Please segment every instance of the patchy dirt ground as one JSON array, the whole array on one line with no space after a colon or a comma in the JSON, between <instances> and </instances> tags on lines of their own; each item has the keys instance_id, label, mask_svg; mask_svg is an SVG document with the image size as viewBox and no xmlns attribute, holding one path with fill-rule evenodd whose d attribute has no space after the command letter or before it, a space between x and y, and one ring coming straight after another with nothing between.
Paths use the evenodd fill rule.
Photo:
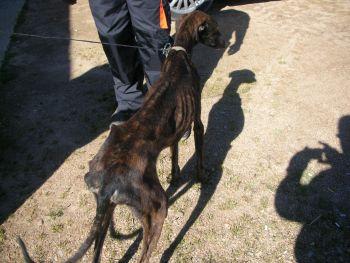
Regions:
<instances>
[{"instance_id":1,"label":"patchy dirt ground","mask_svg":"<svg viewBox=\"0 0 350 263\"><path fill-rule=\"evenodd\" d=\"M192 182L194 142L192 137L180 147L183 179L178 185L166 182L170 171L169 150L163 152L159 161L158 170L163 185L169 195L171 204L158 247L152 258L152 262L347 262L350 258L350 33L350 3L344 0L334 1L303 0L291 1L218 1L211 10L231 45L224 51L216 51L200 46L195 50L193 58L202 76L204 87L202 103L206 135L205 160L210 172L210 181L203 185ZM0 250L1 262L20 262L21 258L15 238L18 234L24 239L35 260L49 262L62 261L75 251L86 235L94 215L95 204L92 196L84 186L83 176L87 170L87 163L97 151L108 133L109 118L114 108L114 101L111 78L102 49L97 45L73 42L15 38L10 48L7 65L1 73L0 104L0 162L0 211L1 215ZM90 39L98 39L87 2L82 1L70 8L57 1L29 0L23 21L16 31ZM141 234L116 239L107 236L104 248L102 262L137 261ZM140 226L123 206L115 212L116 229L123 234L134 233ZM91 259L91 251L82 261L87 262Z\"/></svg>"}]
</instances>

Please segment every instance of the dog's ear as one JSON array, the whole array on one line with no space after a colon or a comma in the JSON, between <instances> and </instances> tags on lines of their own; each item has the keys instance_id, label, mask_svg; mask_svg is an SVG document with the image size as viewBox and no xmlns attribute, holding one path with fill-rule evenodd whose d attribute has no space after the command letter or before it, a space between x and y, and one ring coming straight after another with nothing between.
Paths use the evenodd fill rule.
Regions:
<instances>
[{"instance_id":1,"label":"dog's ear","mask_svg":"<svg viewBox=\"0 0 350 263\"><path fill-rule=\"evenodd\" d=\"M178 32L180 27L184 21L188 18L190 14L183 14L185 15L181 15L175 22L175 24L176 32Z\"/></svg>"}]
</instances>

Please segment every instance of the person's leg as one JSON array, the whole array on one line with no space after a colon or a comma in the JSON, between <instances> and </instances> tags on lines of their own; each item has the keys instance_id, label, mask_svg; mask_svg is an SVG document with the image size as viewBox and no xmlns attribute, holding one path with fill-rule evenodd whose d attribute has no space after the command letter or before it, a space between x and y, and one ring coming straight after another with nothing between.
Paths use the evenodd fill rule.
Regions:
<instances>
[{"instance_id":1,"label":"person's leg","mask_svg":"<svg viewBox=\"0 0 350 263\"><path fill-rule=\"evenodd\" d=\"M164 47L166 43L172 43L171 37L169 36L171 23L170 16L170 9L167 0L153 0L143 1L127 0L127 3L132 24L138 44L148 49L140 49L139 51L142 61L148 88L159 78L161 65L165 57L160 49Z\"/></svg>"},{"instance_id":2,"label":"person's leg","mask_svg":"<svg viewBox=\"0 0 350 263\"><path fill-rule=\"evenodd\" d=\"M102 45L108 60L113 76L115 93L118 106L114 116L118 120L122 121L128 119L132 113L138 110L142 103L144 93L142 84L144 76L143 70L138 50L134 48L115 46L114 44L136 45L135 37L131 23L130 16L126 0L89 0L92 13L99 35L101 42L112 44L112 45Z\"/></svg>"}]
</instances>

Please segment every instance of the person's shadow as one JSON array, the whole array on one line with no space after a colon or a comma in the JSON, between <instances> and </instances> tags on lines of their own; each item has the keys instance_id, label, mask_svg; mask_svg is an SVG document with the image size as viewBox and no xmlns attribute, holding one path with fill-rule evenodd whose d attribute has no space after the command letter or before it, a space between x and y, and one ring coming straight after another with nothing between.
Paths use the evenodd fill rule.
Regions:
<instances>
[{"instance_id":1,"label":"person's shadow","mask_svg":"<svg viewBox=\"0 0 350 263\"><path fill-rule=\"evenodd\" d=\"M298 262L349 262L350 258L350 115L342 117L339 121L338 130L338 134L343 152L338 152L337 150L326 143L320 142L321 148L310 148L306 147L301 151L295 154L290 161L287 171L287 176L280 184L276 193L275 200L275 206L280 216L289 220L302 223L303 226L297 238L294 249L296 258ZM317 174L308 169L308 164L313 160L329 165L329 168Z\"/></svg>"}]
</instances>

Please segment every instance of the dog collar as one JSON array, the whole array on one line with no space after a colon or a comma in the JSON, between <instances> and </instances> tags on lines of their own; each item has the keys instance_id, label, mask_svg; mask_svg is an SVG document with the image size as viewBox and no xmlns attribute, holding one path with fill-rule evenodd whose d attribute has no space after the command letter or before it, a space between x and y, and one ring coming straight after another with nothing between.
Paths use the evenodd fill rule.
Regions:
<instances>
[{"instance_id":1,"label":"dog collar","mask_svg":"<svg viewBox=\"0 0 350 263\"><path fill-rule=\"evenodd\" d=\"M170 50L180 51L184 51L187 55L187 52L185 48L180 46L174 46L170 48L172 49Z\"/></svg>"}]
</instances>

